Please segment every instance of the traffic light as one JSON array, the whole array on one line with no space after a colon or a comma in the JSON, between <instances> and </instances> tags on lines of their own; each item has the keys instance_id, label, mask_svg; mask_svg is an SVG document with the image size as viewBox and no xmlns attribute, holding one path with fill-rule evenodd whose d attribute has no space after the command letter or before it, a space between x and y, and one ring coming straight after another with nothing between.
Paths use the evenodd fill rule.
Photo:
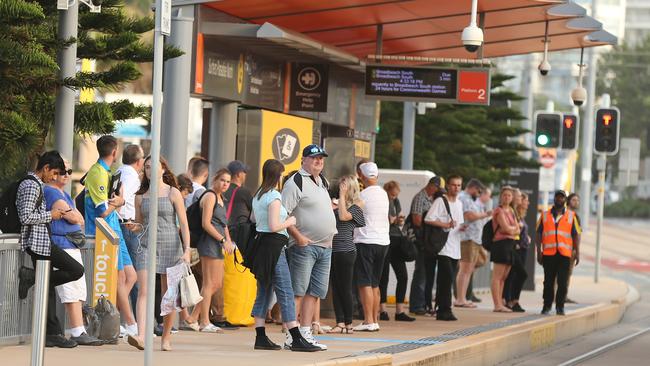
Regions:
<instances>
[{"instance_id":1,"label":"traffic light","mask_svg":"<svg viewBox=\"0 0 650 366\"><path fill-rule=\"evenodd\" d=\"M573 114L564 114L562 122L562 139L561 148L570 150L575 149L577 145L578 127L578 116Z\"/></svg>"},{"instance_id":2,"label":"traffic light","mask_svg":"<svg viewBox=\"0 0 650 366\"><path fill-rule=\"evenodd\" d=\"M601 108L597 110L596 119L595 143L594 148L595 152L610 155L614 155L618 152L620 124L619 119L620 113L618 109L614 107L612 108Z\"/></svg>"},{"instance_id":3,"label":"traffic light","mask_svg":"<svg viewBox=\"0 0 650 366\"><path fill-rule=\"evenodd\" d=\"M536 112L536 131L535 142L537 147L550 148L556 148L560 146L560 138L562 119L562 115L558 113L554 113Z\"/></svg>"}]
</instances>

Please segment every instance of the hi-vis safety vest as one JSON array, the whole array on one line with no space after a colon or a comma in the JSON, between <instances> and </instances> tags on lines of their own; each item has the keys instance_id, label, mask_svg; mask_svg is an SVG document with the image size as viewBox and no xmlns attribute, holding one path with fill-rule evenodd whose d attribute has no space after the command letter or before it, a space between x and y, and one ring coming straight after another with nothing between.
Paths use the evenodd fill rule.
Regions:
<instances>
[{"instance_id":1,"label":"hi-vis safety vest","mask_svg":"<svg viewBox=\"0 0 650 366\"><path fill-rule=\"evenodd\" d=\"M575 217L575 213L570 210L568 210L562 215L557 223L556 223L552 213L549 209L542 217L543 232L542 237L543 256L551 256L555 255L557 251L562 255L570 258L572 255L573 245L572 230Z\"/></svg>"}]
</instances>

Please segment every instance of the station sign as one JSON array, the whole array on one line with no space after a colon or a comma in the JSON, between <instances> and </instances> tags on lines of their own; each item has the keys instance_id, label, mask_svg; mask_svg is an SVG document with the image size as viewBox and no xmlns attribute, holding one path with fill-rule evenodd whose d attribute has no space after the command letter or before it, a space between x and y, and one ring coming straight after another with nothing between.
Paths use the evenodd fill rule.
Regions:
<instances>
[{"instance_id":1,"label":"station sign","mask_svg":"<svg viewBox=\"0 0 650 366\"><path fill-rule=\"evenodd\" d=\"M329 76L329 68L327 64L297 63L292 63L291 68L291 76L290 109L294 111L319 112L327 112Z\"/></svg>"},{"instance_id":2,"label":"station sign","mask_svg":"<svg viewBox=\"0 0 650 366\"><path fill-rule=\"evenodd\" d=\"M366 65L365 93L367 97L383 100L398 101L417 101L456 104L489 105L490 97L490 68L446 68L393 66L385 65Z\"/></svg>"}]
</instances>

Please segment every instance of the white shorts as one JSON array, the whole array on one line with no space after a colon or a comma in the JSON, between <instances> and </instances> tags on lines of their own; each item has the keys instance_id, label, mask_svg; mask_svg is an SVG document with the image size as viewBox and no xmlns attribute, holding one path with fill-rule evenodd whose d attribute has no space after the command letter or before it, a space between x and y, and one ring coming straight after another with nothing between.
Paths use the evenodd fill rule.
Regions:
<instances>
[{"instance_id":1,"label":"white shorts","mask_svg":"<svg viewBox=\"0 0 650 366\"><path fill-rule=\"evenodd\" d=\"M60 285L56 287L56 291L62 303L73 303L81 301L85 302L87 298L87 290L85 274L77 280ZM83 266L81 251L78 249L64 249L64 251Z\"/></svg>"}]
</instances>

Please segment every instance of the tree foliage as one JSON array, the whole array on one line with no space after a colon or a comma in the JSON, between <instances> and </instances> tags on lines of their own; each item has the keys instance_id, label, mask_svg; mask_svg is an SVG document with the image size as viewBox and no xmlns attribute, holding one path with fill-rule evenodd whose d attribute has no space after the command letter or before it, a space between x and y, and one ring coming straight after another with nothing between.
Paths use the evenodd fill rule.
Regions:
<instances>
[{"instance_id":1,"label":"tree foliage","mask_svg":"<svg viewBox=\"0 0 650 366\"><path fill-rule=\"evenodd\" d=\"M650 156L650 141L650 91L650 36L635 46L625 44L613 48L610 52L603 54L598 66L597 95L608 92L611 97L611 104L618 107L621 112L621 136L641 138L641 156Z\"/></svg>"},{"instance_id":2,"label":"tree foliage","mask_svg":"<svg viewBox=\"0 0 650 366\"><path fill-rule=\"evenodd\" d=\"M45 148L45 142L54 122L56 93L59 88L113 90L118 90L125 84L141 78L138 63L153 61L153 46L143 43L143 36L154 28L153 16L129 16L125 10L123 0L103 0L101 14L90 13L84 5L79 6L79 20L78 35L76 39L57 39L58 11L54 0L0 0L0 162L0 180L9 179L27 168L30 160ZM128 99L112 103L94 102L77 104L75 111L74 131L79 134L100 134L111 133L115 127L115 121L139 117L149 119L150 111L148 107L133 104ZM59 67L56 62L56 55L62 48L77 41L77 57L97 60L98 72L80 72L73 78L58 80ZM179 56L183 53L174 47L165 46L165 59Z\"/></svg>"},{"instance_id":3,"label":"tree foliage","mask_svg":"<svg viewBox=\"0 0 650 366\"><path fill-rule=\"evenodd\" d=\"M428 111L426 115L417 115L414 154L414 169L426 169L442 175L459 174L466 178L475 177L487 183L497 183L506 178L513 167L538 167L536 162L522 158L518 153L528 149L514 139L520 135L529 132L517 126L516 122L525 118L517 111L507 106L507 100L521 100L519 96L503 88L503 83L512 77L500 74L492 76L491 105L488 107L439 104L436 109ZM393 102L382 102L380 125L376 146L376 160L381 168L400 168L402 145L402 123L403 103Z\"/></svg>"}]
</instances>

